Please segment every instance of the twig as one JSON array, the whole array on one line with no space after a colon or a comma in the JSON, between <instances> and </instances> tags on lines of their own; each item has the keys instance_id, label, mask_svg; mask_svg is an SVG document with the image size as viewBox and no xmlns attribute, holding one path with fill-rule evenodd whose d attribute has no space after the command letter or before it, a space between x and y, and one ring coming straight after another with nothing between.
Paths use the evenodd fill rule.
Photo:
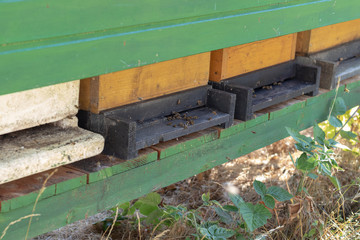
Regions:
<instances>
[{"instance_id":1,"label":"twig","mask_svg":"<svg viewBox=\"0 0 360 240\"><path fill-rule=\"evenodd\" d=\"M336 132L332 139L335 139L336 137L347 124L355 115L360 109L360 106L358 106L356 110L357 111L353 111L355 112L349 117L345 123L346 124L343 124L341 128Z\"/></svg>"},{"instance_id":2,"label":"twig","mask_svg":"<svg viewBox=\"0 0 360 240\"><path fill-rule=\"evenodd\" d=\"M0 235L0 240L3 239L7 232L7 231L10 227L11 226L25 219L30 218L37 216L42 216L39 214L31 214L26 216L25 216L18 219L8 224L8 225L3 231L1 237Z\"/></svg>"},{"instance_id":3,"label":"twig","mask_svg":"<svg viewBox=\"0 0 360 240\"><path fill-rule=\"evenodd\" d=\"M136 214L138 221L138 228L139 236L139 240L141 240L141 232L140 219L139 214L137 211Z\"/></svg>"},{"instance_id":4,"label":"twig","mask_svg":"<svg viewBox=\"0 0 360 240\"><path fill-rule=\"evenodd\" d=\"M171 218L166 218L162 220L156 225L151 234L151 236L153 236L157 228L164 222L168 220L171 220Z\"/></svg>"},{"instance_id":5,"label":"twig","mask_svg":"<svg viewBox=\"0 0 360 240\"><path fill-rule=\"evenodd\" d=\"M336 88L335 97L330 110L329 113L327 120L329 120L333 109L335 104L335 101L337 97L340 83L340 78L339 76Z\"/></svg>"},{"instance_id":6,"label":"twig","mask_svg":"<svg viewBox=\"0 0 360 240\"><path fill-rule=\"evenodd\" d=\"M46 185L48 181L58 170L59 169L56 169L50 173L48 177L47 177L43 183L42 188L40 190L35 202L32 210L32 213L33 215L36 209L37 204L41 196L45 190L46 189ZM25 239L28 239L28 236L32 220L32 217L30 217L30 218L26 234Z\"/></svg>"},{"instance_id":7,"label":"twig","mask_svg":"<svg viewBox=\"0 0 360 240\"><path fill-rule=\"evenodd\" d=\"M108 240L114 227L117 220L118 214L118 207L116 207L116 214L113 220L113 222L110 229L108 234L106 238L106 240Z\"/></svg>"}]
</instances>

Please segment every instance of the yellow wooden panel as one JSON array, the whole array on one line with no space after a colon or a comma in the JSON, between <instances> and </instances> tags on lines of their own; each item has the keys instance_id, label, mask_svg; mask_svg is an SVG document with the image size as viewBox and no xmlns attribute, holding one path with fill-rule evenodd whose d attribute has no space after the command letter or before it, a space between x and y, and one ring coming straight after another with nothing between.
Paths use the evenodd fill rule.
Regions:
<instances>
[{"instance_id":1,"label":"yellow wooden panel","mask_svg":"<svg viewBox=\"0 0 360 240\"><path fill-rule=\"evenodd\" d=\"M90 89L91 85L90 83L91 79L89 78L85 79L82 79L80 82L79 104L79 108L85 110L89 110L90 108Z\"/></svg>"},{"instance_id":2,"label":"yellow wooden panel","mask_svg":"<svg viewBox=\"0 0 360 240\"><path fill-rule=\"evenodd\" d=\"M296 38L296 33L283 36L245 44L218 50L212 52L211 57L210 76L210 80L215 81L219 81L231 77L278 64L292 60L295 56Z\"/></svg>"},{"instance_id":3,"label":"yellow wooden panel","mask_svg":"<svg viewBox=\"0 0 360 240\"><path fill-rule=\"evenodd\" d=\"M302 32L298 33L297 46L296 52L300 54L306 54L313 53L330 48L345 43L358 39L360 39L360 19L356 19L351 21L335 24Z\"/></svg>"},{"instance_id":4,"label":"yellow wooden panel","mask_svg":"<svg viewBox=\"0 0 360 240\"><path fill-rule=\"evenodd\" d=\"M208 84L207 83L209 78L210 56L210 52L195 55L158 63L112 73L101 75L99 77L83 80L81 89L83 90L80 97L80 108L84 110L90 110L95 113L108 109L168 94Z\"/></svg>"}]
</instances>

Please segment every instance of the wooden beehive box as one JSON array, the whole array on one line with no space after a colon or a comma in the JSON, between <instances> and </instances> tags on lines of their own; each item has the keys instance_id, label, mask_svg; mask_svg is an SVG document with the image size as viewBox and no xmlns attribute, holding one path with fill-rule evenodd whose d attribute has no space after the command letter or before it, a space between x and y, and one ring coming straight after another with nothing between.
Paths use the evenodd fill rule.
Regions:
<instances>
[{"instance_id":1,"label":"wooden beehive box","mask_svg":"<svg viewBox=\"0 0 360 240\"><path fill-rule=\"evenodd\" d=\"M297 54L304 57L303 61L312 64L317 65L321 67L321 73L320 88L331 89L336 88L338 82L354 76L360 74L360 19L356 19L351 21L340 23L303 32L298 33L297 48Z\"/></svg>"},{"instance_id":2,"label":"wooden beehive box","mask_svg":"<svg viewBox=\"0 0 360 240\"><path fill-rule=\"evenodd\" d=\"M298 36L296 50L297 54L302 55L307 55L335 47L335 46L353 41L359 39L360 39L360 19L356 19L351 21L330 25L323 27L301 32L298 33Z\"/></svg>"},{"instance_id":3,"label":"wooden beehive box","mask_svg":"<svg viewBox=\"0 0 360 240\"><path fill-rule=\"evenodd\" d=\"M295 59L296 37L296 33L250 43L236 46L213 51L211 54L210 75L210 80L217 82L232 77L264 68L286 62Z\"/></svg>"},{"instance_id":4,"label":"wooden beehive box","mask_svg":"<svg viewBox=\"0 0 360 240\"><path fill-rule=\"evenodd\" d=\"M97 113L101 111L128 104L137 102L196 87L206 85L209 77L210 52L199 54L162 62L98 76L81 80L80 95L80 109Z\"/></svg>"}]
</instances>

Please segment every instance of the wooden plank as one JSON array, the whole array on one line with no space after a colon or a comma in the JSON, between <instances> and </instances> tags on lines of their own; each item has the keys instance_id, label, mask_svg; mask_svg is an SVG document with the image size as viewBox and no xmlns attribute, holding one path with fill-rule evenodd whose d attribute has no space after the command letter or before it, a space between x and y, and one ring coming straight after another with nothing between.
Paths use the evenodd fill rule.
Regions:
<instances>
[{"instance_id":1,"label":"wooden plank","mask_svg":"<svg viewBox=\"0 0 360 240\"><path fill-rule=\"evenodd\" d=\"M0 180L0 184L8 182L63 165L99 154L103 150L104 144L104 140L102 136L98 134L76 127L64 128L51 125L44 125L38 127L12 133L2 136L0 143L0 167L1 171Z\"/></svg>"},{"instance_id":2,"label":"wooden plank","mask_svg":"<svg viewBox=\"0 0 360 240\"><path fill-rule=\"evenodd\" d=\"M264 68L293 60L295 57L296 33L283 36L250 43L213 51L211 55L210 76L210 80L218 82L225 79Z\"/></svg>"},{"instance_id":3,"label":"wooden plank","mask_svg":"<svg viewBox=\"0 0 360 240\"><path fill-rule=\"evenodd\" d=\"M67 117L76 115L78 111L79 89L79 81L73 81L71 82L65 83L14 93L0 96L0 135L29 128L48 123L58 121Z\"/></svg>"},{"instance_id":4,"label":"wooden plank","mask_svg":"<svg viewBox=\"0 0 360 240\"><path fill-rule=\"evenodd\" d=\"M157 151L159 155L159 159L163 159L170 156L177 154L184 151L187 151L193 148L199 147L204 144L210 141L212 141L218 138L218 130L213 128L209 128L209 129L204 130L184 136L177 139L172 140L160 143L151 147L152 148Z\"/></svg>"},{"instance_id":5,"label":"wooden plank","mask_svg":"<svg viewBox=\"0 0 360 240\"><path fill-rule=\"evenodd\" d=\"M90 32L99 31L103 30L151 23L179 19L190 18L212 14L218 14L224 12L245 9L274 6L280 6L290 1L288 0L268 0L264 2L249 0L229 0L225 1L207 0L190 1L186 0L171 1L165 0L157 0L149 2L145 1L139 1L124 0L120 3L115 0L107 0L106 3L99 5L96 0L89 0L85 2L78 0L64 0L60 2L44 2L36 0L20 1L2 1L0 3L0 29L5 33L0 36L0 44L7 43L35 40L43 38Z\"/></svg>"},{"instance_id":6,"label":"wooden plank","mask_svg":"<svg viewBox=\"0 0 360 240\"><path fill-rule=\"evenodd\" d=\"M91 31L80 34L66 35L55 37L48 36L37 41L26 41L0 45L0 72L1 80L0 95L54 84L79 79L85 78L136 67L145 65L223 48L265 39L359 18L359 10L360 2L356 0L297 0L295 1L286 1L281 5L273 5L262 8L237 10L233 11L221 11L214 14L203 15L191 18L181 18L171 21L156 22L134 26L113 28L105 31ZM27 13L20 16L29 16L30 19L38 15L38 11L31 12L28 8L24 8ZM81 4L82 15L77 15L84 23L83 14L88 11L93 12L85 5ZM15 26L5 29L23 29L33 25L20 23ZM77 24L59 24L53 27L56 31L65 26L74 25L81 27ZM13 1L6 3L1 3L9 5L19 3L24 4L30 1ZM65 8L72 9L78 6L75 2ZM122 16L104 11L103 15L116 16ZM52 29L52 27L36 28L36 30ZM12 22L7 20L2 22L7 26ZM91 22L100 20L91 14L89 15L94 18ZM6 12L17 12L1 7ZM136 18L130 10L132 20ZM6 31L2 36L7 36L8 31ZM190 1L191 6L195 1ZM37 1L41 5L42 1ZM68 19L64 17L58 19Z\"/></svg>"},{"instance_id":7,"label":"wooden plank","mask_svg":"<svg viewBox=\"0 0 360 240\"><path fill-rule=\"evenodd\" d=\"M166 186L218 165L272 143L288 136L284 123L289 127L302 130L312 126L315 121L320 122L326 119L328 115L328 109L333 97L329 95L325 97L313 97L317 102L284 115L279 114L279 117L248 129L244 129L227 137L208 142L198 148L194 148L142 166L110 177L105 180L95 182L50 198L39 201L36 213L42 214L39 218L34 218L30 230L30 237L34 236L94 214L98 211L109 208L115 205L138 197L162 187ZM0 214L0 232L4 229L10 222L26 215L31 212L32 206L28 206ZM4 239L21 239L25 234L28 221L21 221L15 226L10 227ZM351 93L339 92L339 96L343 97L348 107L353 107L355 103L360 104L360 87L356 87ZM283 109L278 111L287 111Z\"/></svg>"},{"instance_id":8,"label":"wooden plank","mask_svg":"<svg viewBox=\"0 0 360 240\"><path fill-rule=\"evenodd\" d=\"M299 32L297 41L296 52L303 55L314 53L334 47L338 45L360 39L360 19L355 19L355 20L334 24L323 27L313 29L307 31Z\"/></svg>"},{"instance_id":9,"label":"wooden plank","mask_svg":"<svg viewBox=\"0 0 360 240\"><path fill-rule=\"evenodd\" d=\"M126 70L98 76L94 78L81 80L80 103L81 110L90 110L94 113L99 113L100 111L132 103L157 97L176 92L193 88L207 84L209 78L210 52L153 64Z\"/></svg>"},{"instance_id":10,"label":"wooden plank","mask_svg":"<svg viewBox=\"0 0 360 240\"><path fill-rule=\"evenodd\" d=\"M53 174L48 180L46 184L46 188L39 198L40 200L61 193L72 190L86 184L86 175L79 171L78 171L64 167L59 167L55 170L51 170L40 173L0 185L0 198L1 212L4 212L16 209L34 203L44 183L49 176Z\"/></svg>"},{"instance_id":11,"label":"wooden plank","mask_svg":"<svg viewBox=\"0 0 360 240\"><path fill-rule=\"evenodd\" d=\"M87 182L92 183L98 181L103 180L112 176L126 171L149 163L158 159L158 155L157 152L150 148L146 148L139 151L139 157L129 160L124 160L110 156L104 155L99 155L70 164L65 166L67 167L87 174Z\"/></svg>"}]
</instances>

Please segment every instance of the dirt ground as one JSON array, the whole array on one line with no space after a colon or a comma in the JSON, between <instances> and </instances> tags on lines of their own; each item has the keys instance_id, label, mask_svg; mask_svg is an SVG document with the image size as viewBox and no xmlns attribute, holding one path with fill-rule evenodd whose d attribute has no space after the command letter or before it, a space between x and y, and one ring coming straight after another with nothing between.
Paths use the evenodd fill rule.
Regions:
<instances>
[{"instance_id":1,"label":"dirt ground","mask_svg":"<svg viewBox=\"0 0 360 240\"><path fill-rule=\"evenodd\" d=\"M294 158L300 156L294 147L294 141L290 138L286 138L249 154L214 168L202 174L190 178L167 187L158 191L162 196L165 204L177 205L181 204L191 208L195 208L202 204L201 195L210 191L211 198L223 203L228 202L225 188L233 188L238 189L239 194L246 201L250 201L255 203L259 201L259 197L253 189L252 184L255 179L263 182L268 186L279 186L284 188L291 192L295 191L295 183L299 181L300 175L296 172L289 155L291 152ZM111 211L105 211L94 216L86 220L82 220L62 228L35 238L37 240L56 240L70 240L101 239L102 235L101 229L95 223L111 215ZM319 180L313 181L308 189L314 202L325 211L328 203L336 199L336 194L327 194L334 191L331 184L327 179L320 177ZM360 166L360 158L355 156L350 153L343 153L338 155L341 160L341 166L346 171L337 175L343 185L345 185L360 177L359 164ZM112 239L135 239L124 226L123 229L119 228L115 228L113 232ZM358 187L353 187L347 191L347 197L352 199L356 198L360 191ZM274 229L278 226L274 220L270 220L268 224L265 226L266 230ZM360 207L358 203L353 203L348 206L349 211L357 211ZM283 214L280 212L277 221L286 221L287 209ZM278 239L291 239L290 235L285 237L286 233L286 229L281 233L285 236ZM311 135L311 130L307 130L302 134ZM174 239L173 235L160 239ZM147 239L145 230L141 239Z\"/></svg>"}]
</instances>

